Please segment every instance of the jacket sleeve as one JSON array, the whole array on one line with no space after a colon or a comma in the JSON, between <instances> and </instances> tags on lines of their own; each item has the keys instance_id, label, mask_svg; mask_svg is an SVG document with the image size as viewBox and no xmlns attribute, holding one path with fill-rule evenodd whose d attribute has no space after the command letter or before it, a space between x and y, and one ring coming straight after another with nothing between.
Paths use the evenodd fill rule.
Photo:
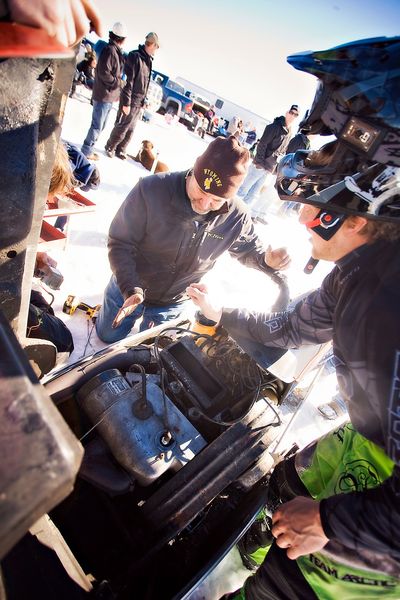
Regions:
<instances>
[{"instance_id":1,"label":"jacket sleeve","mask_svg":"<svg viewBox=\"0 0 400 600\"><path fill-rule=\"evenodd\" d=\"M387 555L400 560L400 543L398 533L400 526L400 469L397 465L394 470L393 475L378 487L360 492L354 492L336 495L321 501L320 506L321 519L324 531L328 538L337 540L347 547L356 550L371 550L375 553Z\"/></svg>"},{"instance_id":2,"label":"jacket sleeve","mask_svg":"<svg viewBox=\"0 0 400 600\"><path fill-rule=\"evenodd\" d=\"M240 309L224 309L222 314L221 323L228 331L233 338L237 337L241 338L246 337L270 347L275 347L287 349L300 347L301 345L326 343L332 339L333 323L333 314L336 300L331 283L335 272L331 272L325 279L321 288L311 293L297 304L292 310L276 313L253 313L249 311Z\"/></svg>"},{"instance_id":3,"label":"jacket sleeve","mask_svg":"<svg viewBox=\"0 0 400 600\"><path fill-rule=\"evenodd\" d=\"M87 185L91 176L93 172L96 168L96 166L88 160L84 154L74 145L67 143L66 146L70 163L72 167L74 177L79 184Z\"/></svg>"},{"instance_id":4,"label":"jacket sleeve","mask_svg":"<svg viewBox=\"0 0 400 600\"><path fill-rule=\"evenodd\" d=\"M117 63L117 59L112 49L108 45L102 50L96 70L96 76L110 92L111 91L119 87L120 83L119 72L120 74L119 64Z\"/></svg>"},{"instance_id":5,"label":"jacket sleeve","mask_svg":"<svg viewBox=\"0 0 400 600\"><path fill-rule=\"evenodd\" d=\"M383 289L382 296L378 296L365 313L360 329L366 331L366 336L359 341L365 348L365 361L360 361L354 371L356 380L353 386L358 384L367 395L366 400L377 416L373 427L381 430L385 445L385 454L395 463L393 474L377 487L359 492L353 492L338 495L322 500L320 510L323 526L328 537L335 539L352 549L365 549L389 555L400 560L400 538L398 534L400 527L400 347L400 321L398 317L399 295L397 280L393 279L391 290Z\"/></svg>"},{"instance_id":6,"label":"jacket sleeve","mask_svg":"<svg viewBox=\"0 0 400 600\"><path fill-rule=\"evenodd\" d=\"M126 83L122 90L120 100L122 106L130 106L131 104L132 91L134 82L138 72L138 56L136 52L132 52L132 53L128 55L128 58L125 64Z\"/></svg>"},{"instance_id":7,"label":"jacket sleeve","mask_svg":"<svg viewBox=\"0 0 400 600\"><path fill-rule=\"evenodd\" d=\"M276 134L277 129L275 123L271 123L270 125L267 125L258 143L256 155L254 161L255 164L265 167L265 160L271 155L275 148L270 148L272 140L273 140Z\"/></svg>"},{"instance_id":8,"label":"jacket sleeve","mask_svg":"<svg viewBox=\"0 0 400 600\"><path fill-rule=\"evenodd\" d=\"M136 267L136 258L141 242L145 235L147 219L147 210L145 201L142 192L142 183L140 179L138 183L129 194L117 212L110 226L108 243L109 259L111 268L123 296L126 299L135 292L139 292L144 293L139 280Z\"/></svg>"}]
</instances>

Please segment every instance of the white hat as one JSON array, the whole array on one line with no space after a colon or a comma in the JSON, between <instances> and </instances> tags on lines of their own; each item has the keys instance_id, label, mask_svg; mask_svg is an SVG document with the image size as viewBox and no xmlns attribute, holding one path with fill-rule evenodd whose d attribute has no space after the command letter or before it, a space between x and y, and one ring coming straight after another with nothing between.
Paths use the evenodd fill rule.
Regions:
<instances>
[{"instance_id":1,"label":"white hat","mask_svg":"<svg viewBox=\"0 0 400 600\"><path fill-rule=\"evenodd\" d=\"M126 36L126 32L125 28L123 24L119 22L116 22L113 26L111 32L118 37L123 38L127 37Z\"/></svg>"}]
</instances>

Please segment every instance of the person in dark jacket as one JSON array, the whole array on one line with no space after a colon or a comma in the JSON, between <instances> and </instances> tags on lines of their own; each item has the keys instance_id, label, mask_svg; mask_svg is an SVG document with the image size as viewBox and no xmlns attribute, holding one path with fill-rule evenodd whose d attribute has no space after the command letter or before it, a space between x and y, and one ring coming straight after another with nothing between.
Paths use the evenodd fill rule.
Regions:
<instances>
[{"instance_id":1,"label":"person in dark jacket","mask_svg":"<svg viewBox=\"0 0 400 600\"><path fill-rule=\"evenodd\" d=\"M107 120L113 103L119 100L121 88L121 79L124 61L121 49L126 37L124 28L121 23L115 23L112 30L109 33L109 41L99 57L96 69L94 82L92 99L93 103L92 122L83 144L81 150L89 160L98 160L98 156L93 150L95 144L100 134L106 126Z\"/></svg>"},{"instance_id":2,"label":"person in dark jacket","mask_svg":"<svg viewBox=\"0 0 400 600\"><path fill-rule=\"evenodd\" d=\"M289 142L286 151L287 154L297 152L295 151L303 149L310 150L310 142L308 130L303 127L300 127L298 132Z\"/></svg>"},{"instance_id":3,"label":"person in dark jacket","mask_svg":"<svg viewBox=\"0 0 400 600\"><path fill-rule=\"evenodd\" d=\"M213 104L207 112L206 111L205 118L206 116L208 122L206 132L211 134L213 130L214 125L213 121L216 113L215 112L215 108Z\"/></svg>"},{"instance_id":4,"label":"person in dark jacket","mask_svg":"<svg viewBox=\"0 0 400 600\"><path fill-rule=\"evenodd\" d=\"M159 41L156 33L151 32L146 36L144 45L140 45L138 49L129 53L125 63L125 68L126 82L121 94L119 107L116 122L105 147L107 155L111 158L115 155L121 159L126 159L126 149L132 137L137 120L144 105L151 75L152 63L155 53L159 47Z\"/></svg>"},{"instance_id":5,"label":"person in dark jacket","mask_svg":"<svg viewBox=\"0 0 400 600\"><path fill-rule=\"evenodd\" d=\"M88 54L86 58L77 64L77 65L70 92L69 95L72 98L76 90L77 84L82 84L92 91L94 82L95 74L95 70L97 63L96 54L93 52Z\"/></svg>"},{"instance_id":6,"label":"person in dark jacket","mask_svg":"<svg viewBox=\"0 0 400 600\"><path fill-rule=\"evenodd\" d=\"M77 64L77 71L85 76L83 82L88 88L93 89L93 87L95 76L95 71L97 64L97 60L94 52L89 54L85 59Z\"/></svg>"},{"instance_id":7,"label":"person in dark jacket","mask_svg":"<svg viewBox=\"0 0 400 600\"><path fill-rule=\"evenodd\" d=\"M245 144L248 149L250 149L256 141L257 137L256 129L254 126L250 126L252 127L246 131L245 130L246 137Z\"/></svg>"},{"instance_id":8,"label":"person in dark jacket","mask_svg":"<svg viewBox=\"0 0 400 600\"><path fill-rule=\"evenodd\" d=\"M261 189L267 181L267 177L275 172L277 163L280 157L285 154L287 145L290 137L290 127L299 114L299 110L297 105L292 105L285 116L276 117L272 124L267 125L258 143L256 154L252 164L250 166L246 178L243 183L238 192L238 196L242 198L244 202L253 208Z\"/></svg>"},{"instance_id":9,"label":"person in dark jacket","mask_svg":"<svg viewBox=\"0 0 400 600\"><path fill-rule=\"evenodd\" d=\"M68 352L70 355L74 349L74 345L71 332L60 318L56 316L52 307L38 290L31 290L26 336L30 338L45 339L52 342L56 346L58 353ZM46 268L47 266L56 268L57 262L44 252L37 252L35 268L35 273Z\"/></svg>"},{"instance_id":10,"label":"person in dark jacket","mask_svg":"<svg viewBox=\"0 0 400 600\"><path fill-rule=\"evenodd\" d=\"M188 290L206 317L221 323L234 337L240 335L257 341L269 347L296 348L302 345L332 341L340 392L346 401L351 422L340 426L276 467L269 483L267 508L272 516L270 534L274 541L257 573L246 581L243 589L225 597L234 600L257 600L271 598L325 599L400 598L400 316L400 158L399 147L400 115L386 110L398 99L400 48L400 37L371 39L343 45L325 51L292 55L288 60L298 68L316 74L321 81L307 123L312 132L336 135L337 140L316 152L301 150L284 158L278 166L277 189L282 199L290 197L303 204L299 220L309 231L313 258L336 262L335 266L318 290L312 292L290 311L272 314L253 314L243 311L211 307L204 287L194 285ZM374 146L357 144L360 139L367 140L379 140ZM351 103L346 92L352 90Z\"/></svg>"},{"instance_id":11,"label":"person in dark jacket","mask_svg":"<svg viewBox=\"0 0 400 600\"><path fill-rule=\"evenodd\" d=\"M290 140L286 150L287 154L293 153L300 149L310 150L310 135L307 129L300 127L298 133ZM294 213L298 213L300 209L300 204L297 202L293 202L285 202L279 212L279 216L287 216L292 210Z\"/></svg>"},{"instance_id":12,"label":"person in dark jacket","mask_svg":"<svg viewBox=\"0 0 400 600\"><path fill-rule=\"evenodd\" d=\"M240 146L235 137L215 139L196 161L193 169L186 172L164 173L144 178L132 190L118 211L111 224L108 243L110 264L113 274L105 291L103 303L96 322L96 331L104 342L114 342L122 339L128 335L136 320L143 315L141 330L178 316L182 312L186 286L193 280L198 281L212 268L217 258L226 250L245 265L261 270L280 283L280 274L275 271L287 267L289 258L284 248L265 251L261 242L256 235L247 208L234 196L244 177L249 157L248 151Z\"/></svg>"}]
</instances>

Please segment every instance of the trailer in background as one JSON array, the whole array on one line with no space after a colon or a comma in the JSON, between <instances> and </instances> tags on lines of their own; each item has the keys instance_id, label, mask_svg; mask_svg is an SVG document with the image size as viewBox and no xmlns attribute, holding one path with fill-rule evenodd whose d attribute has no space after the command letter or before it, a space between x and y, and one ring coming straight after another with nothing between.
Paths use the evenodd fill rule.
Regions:
<instances>
[{"instance_id":1,"label":"trailer in background","mask_svg":"<svg viewBox=\"0 0 400 600\"><path fill-rule=\"evenodd\" d=\"M258 139L261 136L265 128L271 121L229 100L182 77L176 77L176 81L180 83L186 90L190 90L194 95L206 98L215 108L216 115L229 122L235 117L243 122L245 130L255 127Z\"/></svg>"}]
</instances>

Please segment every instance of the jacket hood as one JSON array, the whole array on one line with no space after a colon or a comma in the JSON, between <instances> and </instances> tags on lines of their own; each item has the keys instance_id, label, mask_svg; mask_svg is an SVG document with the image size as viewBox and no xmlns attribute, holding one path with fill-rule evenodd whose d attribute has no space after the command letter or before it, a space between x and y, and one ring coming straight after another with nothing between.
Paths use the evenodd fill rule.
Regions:
<instances>
[{"instance_id":1,"label":"jacket hood","mask_svg":"<svg viewBox=\"0 0 400 600\"><path fill-rule=\"evenodd\" d=\"M153 57L149 54L146 52L145 47L144 45L139 45L138 48L137 52L151 65L153 60Z\"/></svg>"},{"instance_id":2,"label":"jacket hood","mask_svg":"<svg viewBox=\"0 0 400 600\"><path fill-rule=\"evenodd\" d=\"M289 131L289 127L286 124L285 116L281 115L283 116L276 117L274 120L274 124L279 125L287 132Z\"/></svg>"}]
</instances>

